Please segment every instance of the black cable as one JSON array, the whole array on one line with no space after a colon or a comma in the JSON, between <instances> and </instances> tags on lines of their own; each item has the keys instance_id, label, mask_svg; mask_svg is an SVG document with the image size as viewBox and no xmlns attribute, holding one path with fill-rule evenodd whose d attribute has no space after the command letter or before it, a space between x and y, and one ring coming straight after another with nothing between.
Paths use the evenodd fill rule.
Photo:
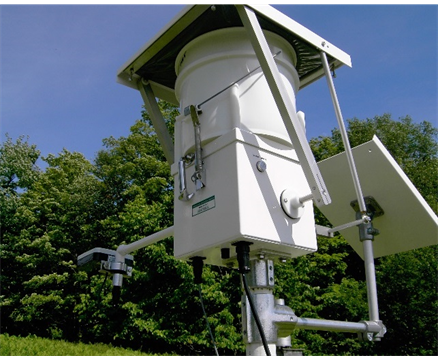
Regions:
<instances>
[{"instance_id":1,"label":"black cable","mask_svg":"<svg viewBox=\"0 0 438 356\"><path fill-rule=\"evenodd\" d=\"M102 298L102 292L104 287L107 280L108 275L109 274L105 273L105 277L104 280L99 289L98 295L100 298L101 300Z\"/></svg>"},{"instance_id":2,"label":"black cable","mask_svg":"<svg viewBox=\"0 0 438 356\"><path fill-rule=\"evenodd\" d=\"M202 281L203 261L205 257L196 256L196 257L191 258L193 267L194 275L194 281L198 286L198 290L202 309L204 318L206 322L207 327L215 350L216 356L219 356L218 350L215 341L210 325L208 319L205 309L203 301L201 285Z\"/></svg>"},{"instance_id":3,"label":"black cable","mask_svg":"<svg viewBox=\"0 0 438 356\"><path fill-rule=\"evenodd\" d=\"M119 304L121 295L121 287L119 286L113 286L112 293L112 302L113 306L117 306Z\"/></svg>"},{"instance_id":4,"label":"black cable","mask_svg":"<svg viewBox=\"0 0 438 356\"><path fill-rule=\"evenodd\" d=\"M208 320L204 305L202 295L201 285L199 283L198 285L198 289L200 298L200 302L202 307L203 313L207 326L212 342L215 350L216 356L219 356L219 354L215 341L210 325Z\"/></svg>"},{"instance_id":5,"label":"black cable","mask_svg":"<svg viewBox=\"0 0 438 356\"><path fill-rule=\"evenodd\" d=\"M251 242L244 241L240 241L233 244L236 248L237 259L239 267L239 271L241 274L244 287L250 306L253 315L267 356L271 356L268 344L259 318L258 313L255 307L248 284L246 278L246 273L250 272L250 248Z\"/></svg>"},{"instance_id":6,"label":"black cable","mask_svg":"<svg viewBox=\"0 0 438 356\"><path fill-rule=\"evenodd\" d=\"M253 315L259 332L261 337L264 348L267 356L271 356L271 355L264 331L263 329L256 309L250 292L246 278L246 274L242 272L242 279L244 287L250 306Z\"/></svg>"}]
</instances>

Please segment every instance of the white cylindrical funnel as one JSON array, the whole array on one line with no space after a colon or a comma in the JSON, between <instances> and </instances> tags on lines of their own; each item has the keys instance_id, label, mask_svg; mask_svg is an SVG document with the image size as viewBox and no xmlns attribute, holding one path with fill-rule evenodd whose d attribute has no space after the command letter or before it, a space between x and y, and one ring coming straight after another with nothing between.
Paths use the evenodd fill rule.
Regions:
<instances>
[{"instance_id":1,"label":"white cylindrical funnel","mask_svg":"<svg viewBox=\"0 0 438 356\"><path fill-rule=\"evenodd\" d=\"M231 84L237 81L259 66L257 58L247 34L244 28L227 28L207 33L193 40L182 49L177 57L175 66L177 77L175 88L175 93L182 109L190 105L198 105L216 94ZM261 68L253 73L214 98L202 105L202 113L199 117L201 125L201 134L202 144L206 144L236 127L291 147L290 139L283 122ZM294 49L285 39L271 32L265 31L264 33L275 59L288 93L295 104L295 94L299 87L299 78L295 68L296 56ZM193 150L193 127L190 116L181 116L182 133L181 142L183 155Z\"/></svg>"}]
</instances>

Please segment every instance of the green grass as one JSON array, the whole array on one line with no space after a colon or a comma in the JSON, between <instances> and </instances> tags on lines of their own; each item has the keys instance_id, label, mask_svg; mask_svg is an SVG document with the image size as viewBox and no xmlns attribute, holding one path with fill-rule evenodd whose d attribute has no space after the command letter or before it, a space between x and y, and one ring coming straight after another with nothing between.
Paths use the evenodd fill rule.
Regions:
<instances>
[{"instance_id":1,"label":"green grass","mask_svg":"<svg viewBox=\"0 0 438 356\"><path fill-rule=\"evenodd\" d=\"M65 341L45 339L33 336L24 337L20 337L5 335L0 335L0 356L150 356L152 355L127 349L119 348L103 344L94 344L70 343Z\"/></svg>"}]
</instances>

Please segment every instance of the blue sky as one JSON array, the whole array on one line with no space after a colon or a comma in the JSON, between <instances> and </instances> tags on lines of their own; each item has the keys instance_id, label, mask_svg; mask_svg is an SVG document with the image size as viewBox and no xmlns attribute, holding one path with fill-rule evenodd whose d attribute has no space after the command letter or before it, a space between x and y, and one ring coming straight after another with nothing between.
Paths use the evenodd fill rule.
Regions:
<instances>
[{"instance_id":1,"label":"blue sky","mask_svg":"<svg viewBox=\"0 0 438 356\"><path fill-rule=\"evenodd\" d=\"M21 135L28 135L30 142L36 144L43 155L60 153L64 149L83 153L91 161L102 146L102 138L128 136L130 126L141 117L142 101L139 92L116 83L116 73L121 66L184 7L179 5L82 5L1 5L0 10L1 91L0 112L2 142L7 132L14 140ZM351 55L353 68L344 67L337 71L335 85L345 120L354 117L363 119L389 113L395 118L409 115L417 122L427 120L437 126L438 114L438 48L438 5L407 6L359 5L281 5L276 8ZM308 138L329 134L337 124L325 78L300 91L297 96L297 109L306 112Z\"/></svg>"}]
</instances>

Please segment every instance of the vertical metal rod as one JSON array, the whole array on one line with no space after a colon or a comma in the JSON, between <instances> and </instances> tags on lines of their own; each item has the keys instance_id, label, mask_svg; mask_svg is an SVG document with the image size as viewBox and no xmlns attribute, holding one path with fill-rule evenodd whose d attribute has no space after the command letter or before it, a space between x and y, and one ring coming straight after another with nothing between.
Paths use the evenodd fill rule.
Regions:
<instances>
[{"instance_id":1,"label":"vertical metal rod","mask_svg":"<svg viewBox=\"0 0 438 356\"><path fill-rule=\"evenodd\" d=\"M340 131L343 142L348 163L352 177L355 190L360 210L363 214L366 213L366 205L363 196L358 175L357 172L348 137L340 107L339 103L332 78L330 72L328 61L325 52L321 51L320 54L324 70L332 100Z\"/></svg>"},{"instance_id":2,"label":"vertical metal rod","mask_svg":"<svg viewBox=\"0 0 438 356\"><path fill-rule=\"evenodd\" d=\"M376 321L380 320L379 315L377 289L375 270L374 258L373 247L373 240L365 240L361 243L363 243L364 258L366 278L369 313L369 317L371 321Z\"/></svg>"},{"instance_id":3,"label":"vertical metal rod","mask_svg":"<svg viewBox=\"0 0 438 356\"><path fill-rule=\"evenodd\" d=\"M194 128L195 150L195 172L192 177L194 180L197 191L205 187L205 178L202 154L201 139L201 130L200 123L196 107L191 104L190 111L192 120Z\"/></svg>"}]
</instances>

